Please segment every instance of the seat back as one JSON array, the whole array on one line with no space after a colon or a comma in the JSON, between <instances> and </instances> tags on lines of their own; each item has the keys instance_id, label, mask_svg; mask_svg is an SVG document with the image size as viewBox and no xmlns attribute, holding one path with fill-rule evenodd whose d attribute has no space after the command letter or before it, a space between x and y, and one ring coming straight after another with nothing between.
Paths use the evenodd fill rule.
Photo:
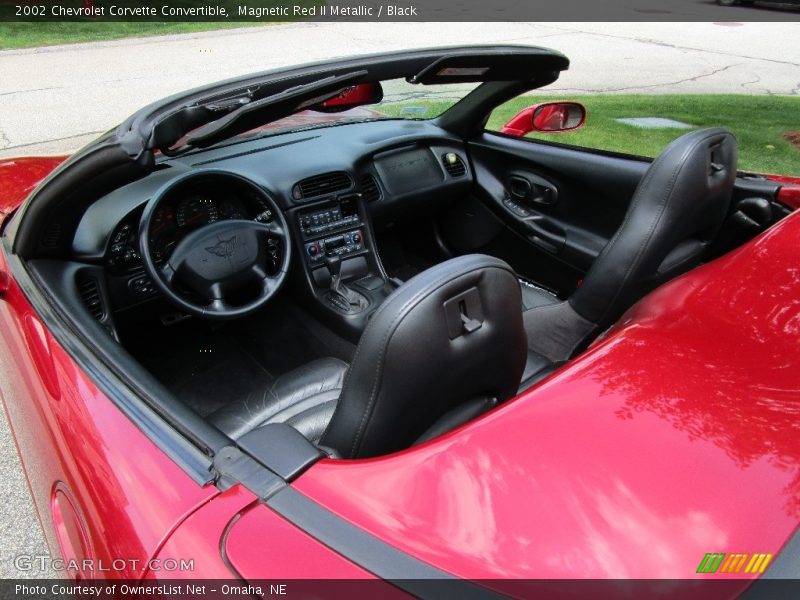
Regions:
<instances>
[{"instance_id":1,"label":"seat back","mask_svg":"<svg viewBox=\"0 0 800 600\"><path fill-rule=\"evenodd\" d=\"M717 233L727 214L736 176L737 148L734 136L725 129L712 128L693 131L672 142L650 166L636 190L622 225L593 264L580 287L568 300L579 315L603 329L618 319L627 308L657 285L697 265L701 259L708 244Z\"/></svg>"},{"instance_id":2,"label":"seat back","mask_svg":"<svg viewBox=\"0 0 800 600\"><path fill-rule=\"evenodd\" d=\"M552 362L567 360L615 321L635 302L659 284L697 265L727 215L736 177L737 149L735 138L725 129L711 128L691 132L673 141L649 167L637 188L622 224L591 267L579 288L566 301L533 308L524 313L524 322L530 350Z\"/></svg>"},{"instance_id":3,"label":"seat back","mask_svg":"<svg viewBox=\"0 0 800 600\"><path fill-rule=\"evenodd\" d=\"M483 255L467 255L444 262L421 273L398 288L375 312L361 339L347 374L337 408L320 443L335 450L345 458L371 457L409 447L440 417L460 404L482 397L503 401L516 394L526 359L526 338L522 323L519 285L512 269L503 261Z\"/></svg>"}]
</instances>

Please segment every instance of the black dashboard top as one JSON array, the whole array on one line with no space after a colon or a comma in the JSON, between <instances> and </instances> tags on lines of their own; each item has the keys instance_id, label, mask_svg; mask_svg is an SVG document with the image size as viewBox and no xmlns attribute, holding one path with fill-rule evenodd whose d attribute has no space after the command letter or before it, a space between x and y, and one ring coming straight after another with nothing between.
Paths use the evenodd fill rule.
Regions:
<instances>
[{"instance_id":1,"label":"black dashboard top","mask_svg":"<svg viewBox=\"0 0 800 600\"><path fill-rule=\"evenodd\" d=\"M388 120L343 124L270 136L220 147L161 162L157 170L144 178L113 191L91 205L81 220L73 241L73 253L76 258L89 261L100 261L107 257L123 222L136 222L145 203L163 186L187 172L223 171L241 175L265 190L284 211L303 205L330 199L323 186L318 189L311 186L311 195L298 194L298 182L318 180L320 175L343 174L335 189L344 193L363 192L365 176L371 175L372 183L379 188L370 209L385 211L401 211L406 198L427 195L451 186L465 186L471 184L472 176L464 145L460 140L428 121ZM198 213L197 198L175 199L172 216L177 221L178 211ZM219 211L250 212L241 205L241 200L213 200L213 211Z\"/></svg>"}]
</instances>

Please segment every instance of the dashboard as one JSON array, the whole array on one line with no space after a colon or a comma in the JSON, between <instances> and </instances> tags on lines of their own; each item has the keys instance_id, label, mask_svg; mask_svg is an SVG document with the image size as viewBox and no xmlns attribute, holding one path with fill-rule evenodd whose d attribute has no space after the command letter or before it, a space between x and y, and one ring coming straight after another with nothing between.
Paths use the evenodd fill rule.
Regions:
<instances>
[{"instance_id":1,"label":"dashboard","mask_svg":"<svg viewBox=\"0 0 800 600\"><path fill-rule=\"evenodd\" d=\"M266 194L290 225L289 237L302 260L310 286L321 286L325 278L320 260L313 260L314 248L333 246L366 258L369 272L376 272L379 261L374 254L373 224L382 225L439 207L469 192L474 179L463 142L430 122L389 121L358 123L286 133L214 148L162 161L150 175L117 189L94 201L81 216L73 239L72 256L81 262L103 265L109 278L113 311L158 295L146 278L139 248L139 228L143 211L150 198L179 177L186 177L187 185L175 187L162 198L147 235L153 261L164 262L184 237L204 226L231 218L269 222L273 217L261 194ZM340 204L345 198L356 198L354 207ZM343 206L352 213L340 215L335 208ZM241 186L235 185L236 178L244 180Z\"/></svg>"}]
</instances>

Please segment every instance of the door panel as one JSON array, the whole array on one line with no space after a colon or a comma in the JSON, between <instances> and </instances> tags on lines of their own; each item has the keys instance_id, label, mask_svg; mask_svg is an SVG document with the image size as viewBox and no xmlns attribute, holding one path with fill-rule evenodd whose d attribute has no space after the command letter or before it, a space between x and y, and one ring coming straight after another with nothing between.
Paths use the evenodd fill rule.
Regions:
<instances>
[{"instance_id":1,"label":"door panel","mask_svg":"<svg viewBox=\"0 0 800 600\"><path fill-rule=\"evenodd\" d=\"M593 153L486 133L469 145L477 186L476 197L505 225L499 237L516 239L493 240L490 250L512 263L526 277L555 288L558 293L569 294L602 250L621 223L637 184L648 167L648 162ZM554 276L558 270L570 274L567 278Z\"/></svg>"},{"instance_id":2,"label":"door panel","mask_svg":"<svg viewBox=\"0 0 800 600\"><path fill-rule=\"evenodd\" d=\"M459 251L481 251L503 258L522 275L564 296L572 293L582 277L620 226L639 182L650 165L648 160L531 141L486 132L468 144L476 181L475 196L453 208L442 221L442 236L448 245L456 238ZM707 254L707 258L714 258L747 241L790 212L777 201L778 184L761 178L740 176L737 180L728 217ZM497 234L487 242L488 233L493 231Z\"/></svg>"}]
</instances>

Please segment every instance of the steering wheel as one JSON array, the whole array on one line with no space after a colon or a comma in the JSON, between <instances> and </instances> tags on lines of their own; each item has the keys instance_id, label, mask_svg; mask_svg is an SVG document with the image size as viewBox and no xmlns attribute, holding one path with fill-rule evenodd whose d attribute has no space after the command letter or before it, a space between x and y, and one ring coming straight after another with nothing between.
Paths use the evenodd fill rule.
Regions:
<instances>
[{"instance_id":1,"label":"steering wheel","mask_svg":"<svg viewBox=\"0 0 800 600\"><path fill-rule=\"evenodd\" d=\"M157 288L175 305L189 313L205 319L222 320L246 316L256 311L268 302L279 290L287 277L291 251L285 218L275 202L257 185L241 176L219 171L204 170L187 174L170 182L157 191L145 207L140 223L138 234L139 247L145 270ZM272 212L273 220L268 223L239 219L222 220L202 226L179 241L166 262L158 265L153 258L150 246L150 233L153 219L163 201L175 191L203 177L231 178L238 187L246 186L250 192L256 194ZM231 297L238 297L249 288L258 289L257 297L244 303L231 301ZM277 248L279 259L277 269L269 269L270 247ZM195 293L201 300L188 299L179 286Z\"/></svg>"}]
</instances>

